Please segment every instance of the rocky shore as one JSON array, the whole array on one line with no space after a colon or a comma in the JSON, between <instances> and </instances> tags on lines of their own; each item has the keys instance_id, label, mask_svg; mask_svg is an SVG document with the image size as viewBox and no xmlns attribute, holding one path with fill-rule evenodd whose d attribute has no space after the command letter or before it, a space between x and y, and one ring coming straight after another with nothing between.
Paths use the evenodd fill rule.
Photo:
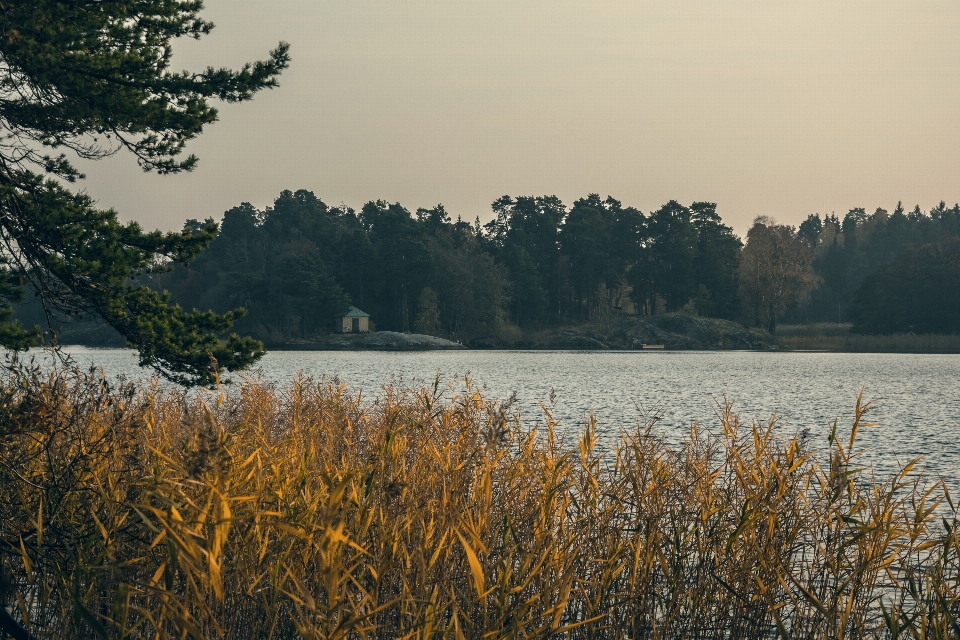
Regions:
<instances>
[{"instance_id":1,"label":"rocky shore","mask_svg":"<svg viewBox=\"0 0 960 640\"><path fill-rule=\"evenodd\" d=\"M377 332L357 334L332 334L323 338L306 342L288 342L276 345L272 345L268 348L286 350L370 350L403 351L449 350L466 349L462 344L441 338L422 334L410 334L388 331L377 331Z\"/></svg>"},{"instance_id":2,"label":"rocky shore","mask_svg":"<svg viewBox=\"0 0 960 640\"><path fill-rule=\"evenodd\" d=\"M645 345L660 345L669 350L707 350L726 349L777 350L781 348L777 340L763 330L746 328L736 322L678 314L664 314L651 317L615 316L604 322L567 326L523 334L511 341L493 341L471 344L469 348L482 349L501 348L512 349L545 349L626 350L643 349ZM271 349L333 350L374 350L407 351L464 349L465 345L433 336L384 331L365 334L334 334L307 342L289 342L267 346Z\"/></svg>"},{"instance_id":3,"label":"rocky shore","mask_svg":"<svg viewBox=\"0 0 960 640\"><path fill-rule=\"evenodd\" d=\"M664 349L679 350L722 350L726 349L767 350L777 350L782 347L774 337L759 329L749 329L735 322L674 313L649 317L627 316L613 316L605 322L563 327L530 334L516 347L535 349L641 349L646 345L663 345Z\"/></svg>"},{"instance_id":4,"label":"rocky shore","mask_svg":"<svg viewBox=\"0 0 960 640\"><path fill-rule=\"evenodd\" d=\"M516 333L513 338L471 343L469 347L475 349L535 349L631 350L641 349L646 345L660 345L669 350L720 350L725 349L776 350L784 348L784 343L761 329L749 329L731 321L672 313L648 317L614 315L602 321L546 329L536 332ZM357 334L332 334L302 341L267 342L267 350L369 350L402 351L453 350L467 348L460 343L433 336L385 331ZM125 347L125 340L108 325L90 323L78 323L61 333L61 344L76 344L100 347ZM790 348L804 348L790 344Z\"/></svg>"}]
</instances>

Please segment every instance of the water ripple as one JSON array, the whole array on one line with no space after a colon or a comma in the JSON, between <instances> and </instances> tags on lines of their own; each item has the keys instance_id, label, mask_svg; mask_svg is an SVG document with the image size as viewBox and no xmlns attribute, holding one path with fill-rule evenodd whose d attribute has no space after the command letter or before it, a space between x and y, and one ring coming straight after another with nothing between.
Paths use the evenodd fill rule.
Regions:
<instances>
[{"instance_id":1,"label":"water ripple","mask_svg":"<svg viewBox=\"0 0 960 640\"><path fill-rule=\"evenodd\" d=\"M369 397L391 382L432 384L436 374L445 382L460 380L467 374L492 398L506 398L516 391L524 417L533 420L543 417L538 402L549 404L552 390L557 398L553 410L563 429L576 432L591 410L596 416L601 439L608 442L638 422L638 408L660 407L664 413L657 429L675 443L687 434L692 420L716 429L716 403L726 397L743 418L765 421L775 412L782 418L781 431L790 434L808 429L815 447L825 447L834 419L841 434L848 434L859 390L875 406L868 416L877 426L862 429L858 438L868 464L884 475L917 456L926 456L922 466L930 473L945 475L953 486L960 475L960 355L713 352L460 351L403 353L367 352L271 352L260 362L263 378L283 384L299 371L315 377L334 375ZM143 376L131 351L73 348L71 352L79 363L103 366L108 375Z\"/></svg>"}]
</instances>

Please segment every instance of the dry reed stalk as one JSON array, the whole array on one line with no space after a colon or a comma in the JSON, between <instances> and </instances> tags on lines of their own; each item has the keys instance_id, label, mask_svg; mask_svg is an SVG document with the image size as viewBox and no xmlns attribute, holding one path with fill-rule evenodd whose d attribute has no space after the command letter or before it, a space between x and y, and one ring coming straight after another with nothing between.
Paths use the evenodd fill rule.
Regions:
<instances>
[{"instance_id":1,"label":"dry reed stalk","mask_svg":"<svg viewBox=\"0 0 960 640\"><path fill-rule=\"evenodd\" d=\"M468 384L458 393L442 389L387 390L377 403L362 402L340 385L299 377L283 391L250 379L228 398L215 392L196 395L157 388L111 387L94 372L42 372L22 366L11 369L0 387L0 555L4 604L34 637L63 638L761 638L960 637L960 549L955 506L941 484L926 485L909 467L889 479L876 479L857 469L856 437L868 408L858 399L855 425L844 439L833 429L829 460L819 465L800 438L782 442L773 436L775 418L766 424L742 424L728 403L717 408L722 434L714 437L695 424L682 447L671 448L655 435L654 420L625 432L615 450L598 450L592 417L574 447L562 442L547 408L542 428L527 431L511 403L488 402Z\"/></svg>"}]
</instances>

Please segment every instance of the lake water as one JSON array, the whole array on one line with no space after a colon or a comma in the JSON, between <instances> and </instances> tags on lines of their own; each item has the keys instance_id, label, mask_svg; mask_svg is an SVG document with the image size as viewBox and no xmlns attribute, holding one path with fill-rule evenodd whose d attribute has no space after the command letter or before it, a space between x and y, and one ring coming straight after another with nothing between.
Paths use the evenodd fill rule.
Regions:
<instances>
[{"instance_id":1,"label":"lake water","mask_svg":"<svg viewBox=\"0 0 960 640\"><path fill-rule=\"evenodd\" d=\"M469 351L397 353L393 352L275 352L268 353L260 363L260 375L268 381L284 384L300 371L313 377L334 376L371 399L380 393L384 384L431 384L438 373L442 382L456 383L468 375L488 398L505 399L516 392L524 419L534 422L543 417L538 402L548 403L566 431L576 432L591 410L596 415L601 441L612 442L624 428L635 428L641 408L651 411L658 407L664 414L656 429L674 443L686 436L693 419L710 429L720 430L715 415L716 403L726 397L743 418L765 421L775 412L782 418L781 432L789 435L808 429L815 447L825 447L834 420L839 420L838 433L847 438L859 391L875 406L867 417L878 426L862 428L857 440L866 450L867 463L884 474L920 455L926 456L923 466L929 473L945 475L953 486L960 477L960 355L789 353L716 351L704 352ZM101 365L109 376L144 377L131 350L69 349L77 363Z\"/></svg>"}]
</instances>

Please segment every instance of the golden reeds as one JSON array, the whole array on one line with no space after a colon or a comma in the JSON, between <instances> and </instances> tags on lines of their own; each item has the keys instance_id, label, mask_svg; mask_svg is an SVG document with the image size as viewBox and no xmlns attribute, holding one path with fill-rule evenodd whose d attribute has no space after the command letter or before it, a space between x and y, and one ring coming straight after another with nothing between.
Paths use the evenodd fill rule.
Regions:
<instances>
[{"instance_id":1,"label":"golden reeds","mask_svg":"<svg viewBox=\"0 0 960 640\"><path fill-rule=\"evenodd\" d=\"M337 384L298 378L284 391L250 380L228 395L109 386L96 373L42 372L19 366L0 384L0 587L11 618L37 638L106 638L761 638L960 637L960 548L956 533L956 511L941 483L925 484L908 469L880 480L856 468L856 434L867 408L858 400L855 424L848 435L835 431L821 465L801 438L779 441L768 424L742 424L729 405L719 407L716 437L695 424L682 447L668 447L649 423L627 430L615 450L597 448L593 420L584 425L578 442L562 442L547 408L540 427L527 429L510 403L489 402L467 384L460 391L386 389L381 399L369 404Z\"/></svg>"}]
</instances>

